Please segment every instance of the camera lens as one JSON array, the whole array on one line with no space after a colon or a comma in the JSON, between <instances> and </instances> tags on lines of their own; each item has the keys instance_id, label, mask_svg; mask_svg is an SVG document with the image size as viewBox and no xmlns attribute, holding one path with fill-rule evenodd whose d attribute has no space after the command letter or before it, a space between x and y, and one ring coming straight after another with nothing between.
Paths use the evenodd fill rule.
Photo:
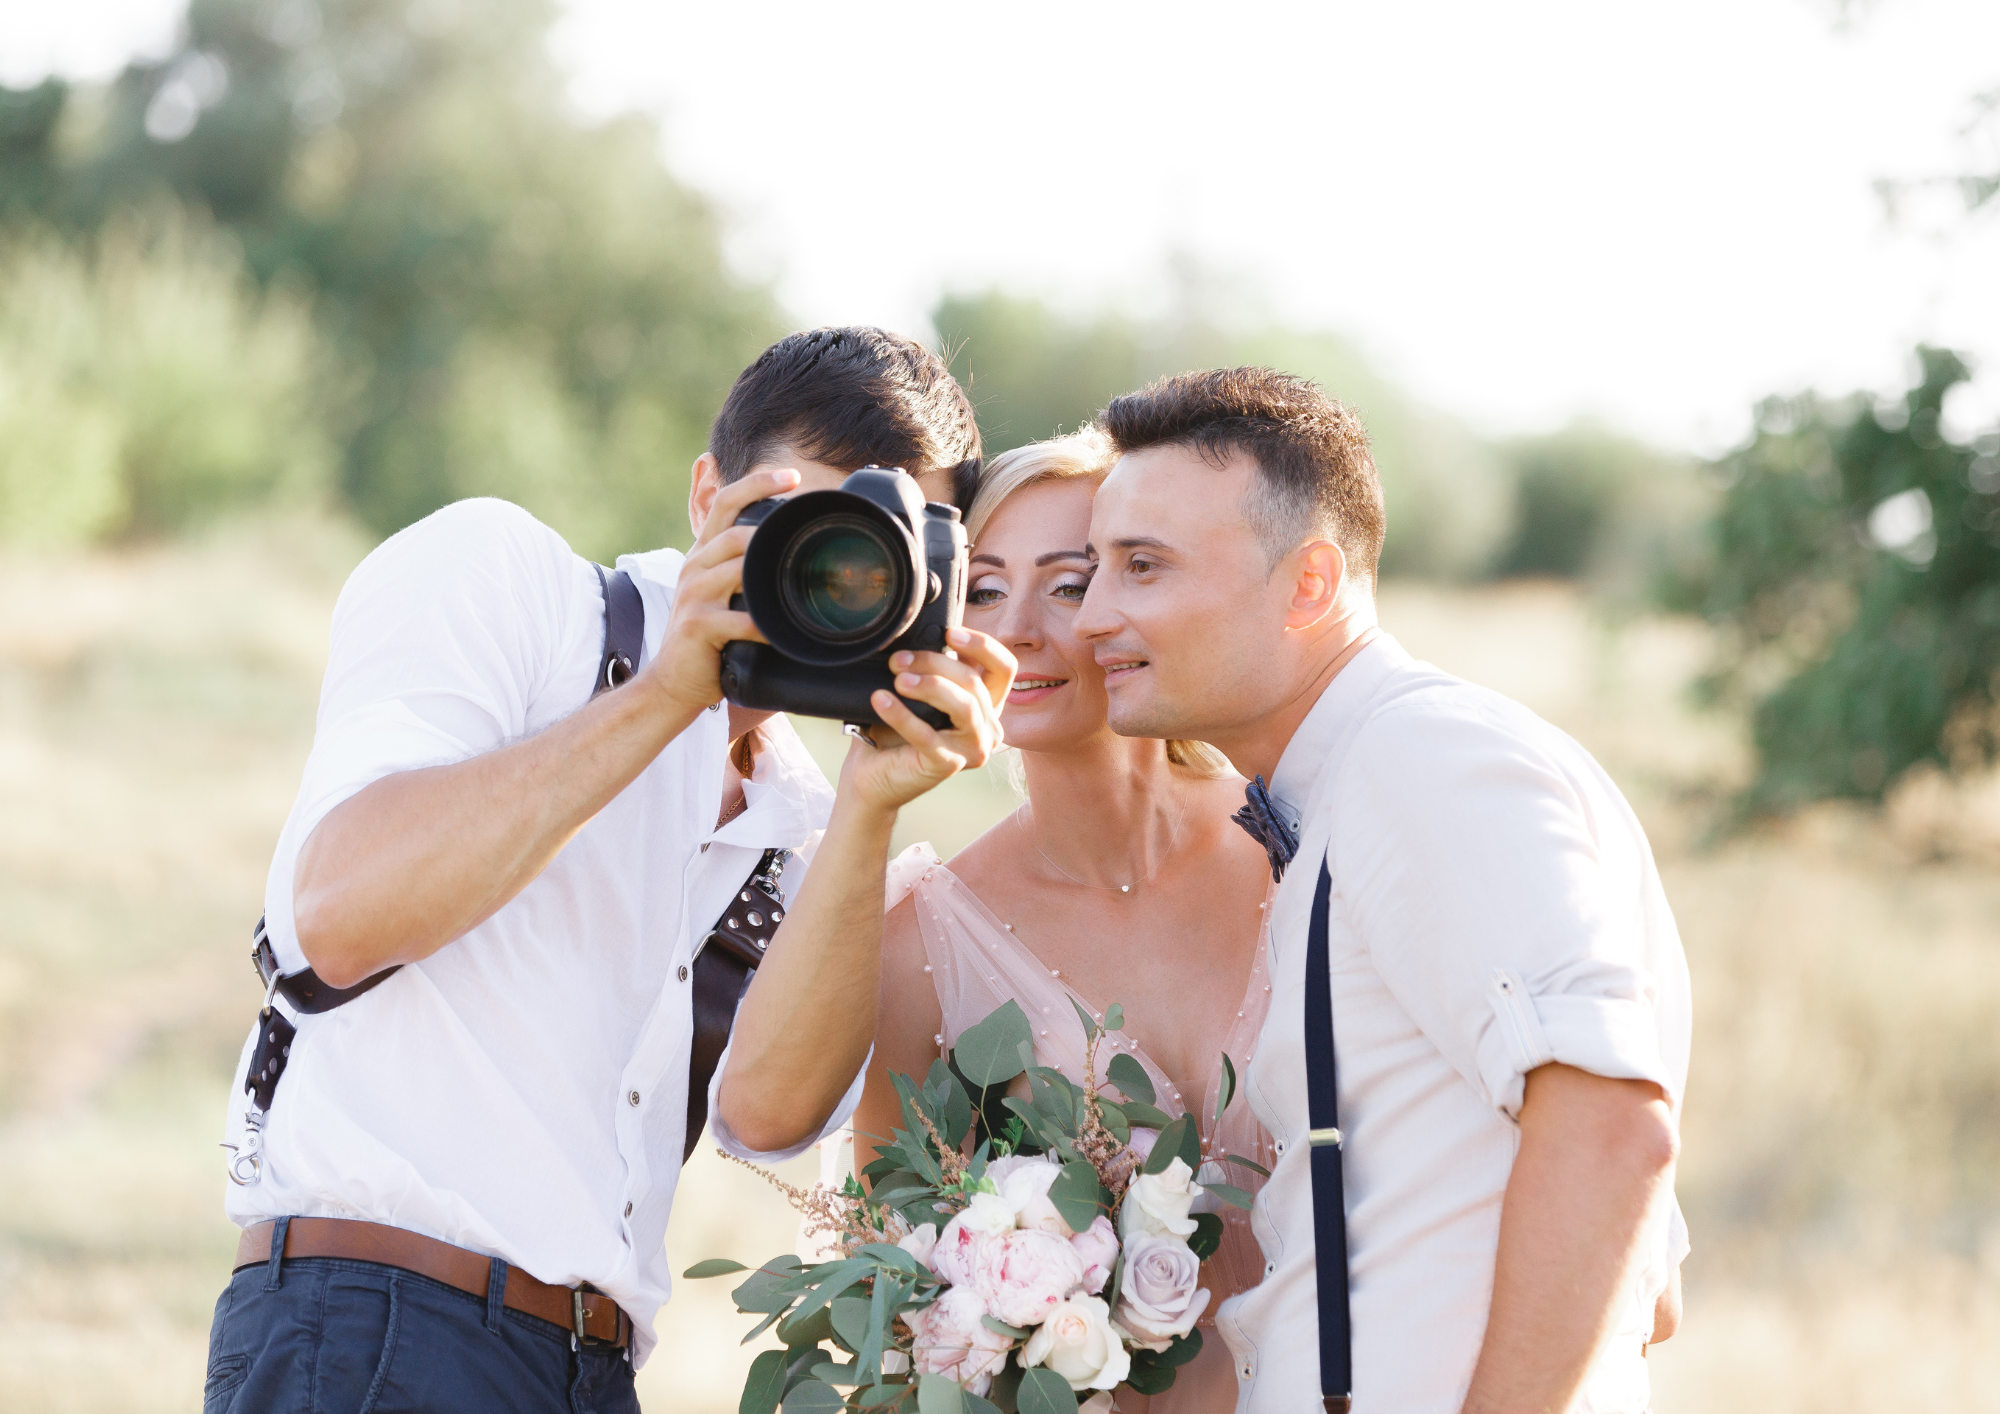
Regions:
<instances>
[{"instance_id":1,"label":"camera lens","mask_svg":"<svg viewBox=\"0 0 2000 1414\"><path fill-rule=\"evenodd\" d=\"M788 549L778 580L789 611L813 631L835 642L850 642L873 633L901 607L896 559L877 528L858 517L841 515L825 518L796 538Z\"/></svg>"}]
</instances>

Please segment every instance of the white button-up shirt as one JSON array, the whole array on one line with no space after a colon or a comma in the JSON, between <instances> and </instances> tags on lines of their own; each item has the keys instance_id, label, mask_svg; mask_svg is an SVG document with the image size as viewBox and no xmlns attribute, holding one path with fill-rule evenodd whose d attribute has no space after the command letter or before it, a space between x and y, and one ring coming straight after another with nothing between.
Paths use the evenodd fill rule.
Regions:
<instances>
[{"instance_id":1,"label":"white button-up shirt","mask_svg":"<svg viewBox=\"0 0 2000 1414\"><path fill-rule=\"evenodd\" d=\"M594 1283L634 1317L636 1362L654 1345L653 1321L672 1284L662 1240L682 1162L692 1021L690 977L697 945L768 846L810 853L826 823L833 793L785 719L768 722L744 812L717 830L728 745L727 712L703 712L514 899L472 931L346 1006L302 1019L263 1134L262 1181L227 1190L226 1211L240 1226L287 1214L387 1223L506 1260L550 1284ZM386 541L351 575L337 604L313 750L268 876L268 934L286 973L305 967L293 920L293 880L299 849L328 811L392 772L466 759L545 729L588 702L603 648L604 604L596 572L553 531L510 503L480 499L449 506ZM661 645L682 556L665 550L620 558L644 596L648 659ZM229 1102L228 1140L242 1144L247 1042ZM746 1150L721 1122L711 1095L710 1120L723 1147L760 1162L792 1157ZM861 1091L859 1075L826 1130L845 1124ZM794 858L781 883L795 898L805 859Z\"/></svg>"},{"instance_id":2,"label":"white button-up shirt","mask_svg":"<svg viewBox=\"0 0 2000 1414\"><path fill-rule=\"evenodd\" d=\"M1684 955L1643 830L1614 784L1581 746L1519 705L1417 661L1386 636L1358 653L1330 683L1289 744L1271 783L1275 803L1299 824L1300 846L1277 891L1270 937L1273 1004L1244 1086L1249 1101L1278 1144L1279 1159L1252 1212L1268 1273L1260 1285L1223 1305L1218 1322L1237 1360L1240 1414L1317 1409L1320 1389L1303 1007L1308 922L1323 857L1332 872L1329 953L1350 1256L1355 1414L1458 1414L1479 1352L1491 1298L1502 1200L1517 1147L1525 1074L1546 1062L1659 1084L1678 1115L1689 1060L1691 995ZM1655 1301L1687 1246L1671 1196L1651 1218L1643 1260L1575 1410L1579 1414L1644 1414L1649 1400L1643 1348Z\"/></svg>"}]
</instances>

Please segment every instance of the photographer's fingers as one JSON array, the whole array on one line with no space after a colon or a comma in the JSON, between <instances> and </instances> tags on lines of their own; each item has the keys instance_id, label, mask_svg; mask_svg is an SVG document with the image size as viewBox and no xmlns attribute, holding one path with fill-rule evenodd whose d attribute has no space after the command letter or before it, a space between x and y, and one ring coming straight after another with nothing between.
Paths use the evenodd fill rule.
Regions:
<instances>
[{"instance_id":1,"label":"photographer's fingers","mask_svg":"<svg viewBox=\"0 0 2000 1414\"><path fill-rule=\"evenodd\" d=\"M964 768L967 759L946 745L943 736L914 712L897 694L879 689L871 695L871 703L885 725L894 730L942 778Z\"/></svg>"},{"instance_id":2,"label":"photographer's fingers","mask_svg":"<svg viewBox=\"0 0 2000 1414\"><path fill-rule=\"evenodd\" d=\"M767 468L752 472L720 489L694 546L696 552L734 525L735 520L745 507L756 501L795 490L802 481L801 473L791 468Z\"/></svg>"},{"instance_id":3,"label":"photographer's fingers","mask_svg":"<svg viewBox=\"0 0 2000 1414\"><path fill-rule=\"evenodd\" d=\"M977 630L961 627L948 631L947 640L962 661L974 664L979 668L989 700L998 708L1006 702L1018 665L1017 659L1005 646L991 636Z\"/></svg>"}]
</instances>

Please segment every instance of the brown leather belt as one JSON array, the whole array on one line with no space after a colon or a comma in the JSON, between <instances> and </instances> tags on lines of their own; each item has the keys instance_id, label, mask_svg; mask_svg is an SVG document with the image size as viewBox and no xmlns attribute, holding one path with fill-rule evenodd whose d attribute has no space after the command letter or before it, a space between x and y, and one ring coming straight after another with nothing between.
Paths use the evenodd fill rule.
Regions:
<instances>
[{"instance_id":1,"label":"brown leather belt","mask_svg":"<svg viewBox=\"0 0 2000 1414\"><path fill-rule=\"evenodd\" d=\"M484 1300L488 1295L491 1259L468 1250L390 1226L359 1221L295 1217L288 1222L284 1258L336 1258L384 1265L421 1275ZM570 1331L578 1341L613 1347L627 1347L631 1333L630 1317L609 1297L598 1291L545 1284L510 1264L505 1275L504 1305ZM236 1256L236 1270L269 1261L274 1222L264 1221L243 1231Z\"/></svg>"}]
</instances>

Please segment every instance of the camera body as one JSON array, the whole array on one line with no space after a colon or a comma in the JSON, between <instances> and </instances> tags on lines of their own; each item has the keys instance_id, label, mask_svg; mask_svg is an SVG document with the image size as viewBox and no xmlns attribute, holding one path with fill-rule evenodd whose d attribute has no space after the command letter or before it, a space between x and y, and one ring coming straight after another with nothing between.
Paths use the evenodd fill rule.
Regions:
<instances>
[{"instance_id":1,"label":"camera body","mask_svg":"<svg viewBox=\"0 0 2000 1414\"><path fill-rule=\"evenodd\" d=\"M724 647L720 676L726 698L739 706L835 719L861 725L881 724L869 700L874 690L894 690L889 655L902 650L946 651L946 631L962 622L967 580L968 543L956 506L926 502L916 480L899 469L868 467L851 473L839 488L753 502L734 523L757 527L744 558L743 592L732 598L731 608L747 610L769 644L735 640ZM927 704L910 701L913 712L936 728L947 729L950 719Z\"/></svg>"}]
</instances>

